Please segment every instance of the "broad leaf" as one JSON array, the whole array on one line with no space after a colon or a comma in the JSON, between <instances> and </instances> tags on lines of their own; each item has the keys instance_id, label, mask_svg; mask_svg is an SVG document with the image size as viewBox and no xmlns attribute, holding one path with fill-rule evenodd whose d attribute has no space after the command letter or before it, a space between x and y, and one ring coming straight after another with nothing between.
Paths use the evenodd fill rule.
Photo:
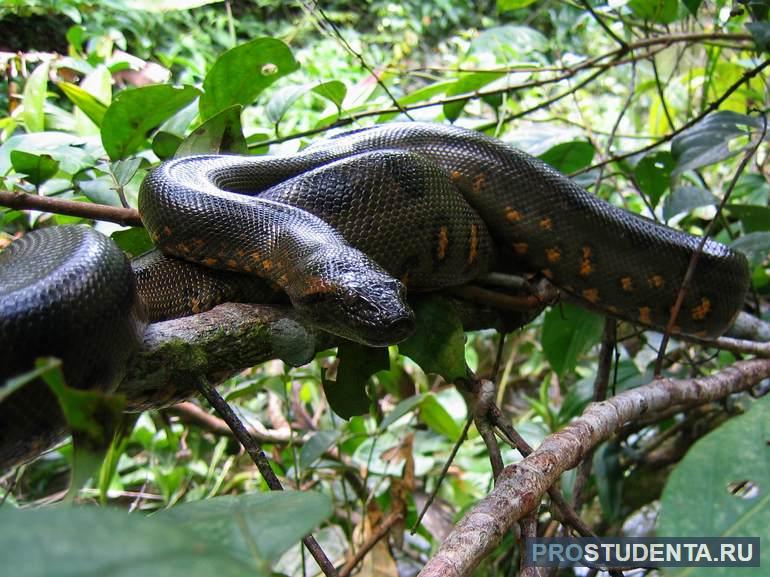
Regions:
<instances>
[{"instance_id":1,"label":"broad leaf","mask_svg":"<svg viewBox=\"0 0 770 577\"><path fill-rule=\"evenodd\" d=\"M707 435L690 448L684 459L674 469L663 492L657 532L661 536L690 537L712 536L717 537L760 537L762 542L770 541L770 491L767 486L770 472L770 396L754 402L746 414L732 419ZM740 575L758 577L767 575L766 567L770 565L770 549L761 547L760 568L741 568ZM734 568L709 569L709 575L731 576L737 574ZM693 506L693 495L698 495L698 507Z\"/></svg>"},{"instance_id":2,"label":"broad leaf","mask_svg":"<svg viewBox=\"0 0 770 577\"><path fill-rule=\"evenodd\" d=\"M734 217L738 218L742 223L745 232L758 232L770 230L770 208L766 206L746 205L728 204L726 207Z\"/></svg>"},{"instance_id":3,"label":"broad leaf","mask_svg":"<svg viewBox=\"0 0 770 577\"><path fill-rule=\"evenodd\" d=\"M503 13L515 10L526 7L535 2L537 0L497 0L496 4L498 12Z\"/></svg>"},{"instance_id":4,"label":"broad leaf","mask_svg":"<svg viewBox=\"0 0 770 577\"><path fill-rule=\"evenodd\" d=\"M637 182L643 193L647 195L653 207L657 206L661 197L669 187L671 182L671 174L675 164L671 153L666 151L660 151L649 154L641 159L634 169L634 173Z\"/></svg>"},{"instance_id":5,"label":"broad leaf","mask_svg":"<svg viewBox=\"0 0 770 577\"><path fill-rule=\"evenodd\" d=\"M729 111L722 111L709 115L696 125L685 131L673 139L671 147L671 152L677 165L672 172L672 177L676 177L686 171L717 163L742 152L749 146L750 137L763 126L761 119ZM740 137L744 140L738 143L733 142Z\"/></svg>"},{"instance_id":6,"label":"broad leaf","mask_svg":"<svg viewBox=\"0 0 770 577\"><path fill-rule=\"evenodd\" d=\"M747 257L752 266L760 266L768 263L770 252L770 232L753 232L741 236L730 244L731 248L743 252Z\"/></svg>"},{"instance_id":7,"label":"broad leaf","mask_svg":"<svg viewBox=\"0 0 770 577\"><path fill-rule=\"evenodd\" d=\"M568 174L589 166L593 159L595 152L595 148L591 143L584 141L574 141L557 144L538 157L542 160L563 173Z\"/></svg>"},{"instance_id":8,"label":"broad leaf","mask_svg":"<svg viewBox=\"0 0 770 577\"><path fill-rule=\"evenodd\" d=\"M114 231L110 236L123 251L134 257L138 256L154 248L153 244L146 229L138 227L134 227L123 230Z\"/></svg>"},{"instance_id":9,"label":"broad leaf","mask_svg":"<svg viewBox=\"0 0 770 577\"><path fill-rule=\"evenodd\" d=\"M387 348L373 348L349 341L344 341L338 348L337 356L339 363L335 382L324 379L323 384L327 400L335 413L348 420L352 416L368 413L370 401L366 393L366 385L370 377L380 370L388 370L390 363Z\"/></svg>"},{"instance_id":10,"label":"broad leaf","mask_svg":"<svg viewBox=\"0 0 770 577\"><path fill-rule=\"evenodd\" d=\"M242 109L242 105L234 105L223 110L210 118L200 126L181 142L175 152L175 157L182 157L195 154L214 153L224 153L247 154L248 148L243 134L240 116Z\"/></svg>"},{"instance_id":11,"label":"broad leaf","mask_svg":"<svg viewBox=\"0 0 770 577\"><path fill-rule=\"evenodd\" d=\"M753 22L747 24L746 27L752 35L753 38L759 51L770 51L770 23L766 22Z\"/></svg>"},{"instance_id":12,"label":"broad leaf","mask_svg":"<svg viewBox=\"0 0 770 577\"><path fill-rule=\"evenodd\" d=\"M317 460L322 457L325 452L336 444L340 437L342 431L336 430L329 430L325 431L319 431L309 438L302 447L300 454L299 464L301 468L305 469L311 466Z\"/></svg>"},{"instance_id":13,"label":"broad leaf","mask_svg":"<svg viewBox=\"0 0 770 577\"><path fill-rule=\"evenodd\" d=\"M678 19L679 7L679 0L630 0L627 5L637 17L643 20L664 24L670 24Z\"/></svg>"},{"instance_id":14,"label":"broad leaf","mask_svg":"<svg viewBox=\"0 0 770 577\"><path fill-rule=\"evenodd\" d=\"M118 93L104 115L101 130L102 141L105 149L112 160L122 159L137 151L147 139L150 132L181 109L189 105L200 93L198 89L192 86L176 87L169 85L151 85L144 87L124 90Z\"/></svg>"},{"instance_id":15,"label":"broad leaf","mask_svg":"<svg viewBox=\"0 0 770 577\"><path fill-rule=\"evenodd\" d=\"M705 189L696 186L684 185L675 187L665 199L663 207L663 216L666 221L681 213L688 213L698 207L715 205L717 200L712 193Z\"/></svg>"},{"instance_id":16,"label":"broad leaf","mask_svg":"<svg viewBox=\"0 0 770 577\"><path fill-rule=\"evenodd\" d=\"M427 373L440 374L449 383L466 376L464 349L464 334L462 324L449 300L437 296L433 296L415 301L416 329L414 334L399 345L399 352L415 361Z\"/></svg>"},{"instance_id":17,"label":"broad leaf","mask_svg":"<svg viewBox=\"0 0 770 577\"><path fill-rule=\"evenodd\" d=\"M77 85L65 81L57 82L57 85L71 102L86 114L86 115L97 127L101 127L104 115L108 106Z\"/></svg>"},{"instance_id":18,"label":"broad leaf","mask_svg":"<svg viewBox=\"0 0 770 577\"><path fill-rule=\"evenodd\" d=\"M345 84L337 80L324 82L310 83L285 87L276 91L272 96L266 107L267 116L269 121L274 124L278 124L286 113L296 101L306 94L311 93L316 94L330 101L336 106L339 111L346 94L346 88Z\"/></svg>"},{"instance_id":19,"label":"broad leaf","mask_svg":"<svg viewBox=\"0 0 770 577\"><path fill-rule=\"evenodd\" d=\"M259 94L278 79L298 69L299 65L286 44L273 38L258 38L227 51L218 58L206 76L203 83L204 94L200 101L200 113L203 119L207 119L228 107L238 104L245 106L252 104Z\"/></svg>"},{"instance_id":20,"label":"broad leaf","mask_svg":"<svg viewBox=\"0 0 770 577\"><path fill-rule=\"evenodd\" d=\"M23 101L24 105L23 116L25 128L29 132L42 132L45 128L45 117L44 112L49 71L49 62L43 62L37 66L27 79L25 85L23 93Z\"/></svg>"},{"instance_id":21,"label":"broad leaf","mask_svg":"<svg viewBox=\"0 0 770 577\"><path fill-rule=\"evenodd\" d=\"M464 74L450 87L446 91L446 96L449 97L462 94L472 93L480 89L490 83L506 75L502 73L482 73ZM459 117L468 100L461 100L443 104L443 111L446 118L453 122Z\"/></svg>"},{"instance_id":22,"label":"broad leaf","mask_svg":"<svg viewBox=\"0 0 770 577\"><path fill-rule=\"evenodd\" d=\"M422 421L432 429L453 441L457 441L462 433L462 429L454 420L444 407L440 403L434 394L425 395L425 397L420 404L419 416Z\"/></svg>"},{"instance_id":23,"label":"broad leaf","mask_svg":"<svg viewBox=\"0 0 770 577\"><path fill-rule=\"evenodd\" d=\"M24 174L27 181L36 186L40 185L54 176L59 171L59 162L47 154L42 154L38 155L18 150L13 150L10 154L10 159L15 171Z\"/></svg>"},{"instance_id":24,"label":"broad leaf","mask_svg":"<svg viewBox=\"0 0 770 577\"><path fill-rule=\"evenodd\" d=\"M599 342L602 334L604 322L601 317L584 309L564 303L557 307L552 307L545 315L542 332L542 345L545 355L554 371L561 377L575 368L581 355Z\"/></svg>"},{"instance_id":25,"label":"broad leaf","mask_svg":"<svg viewBox=\"0 0 770 577\"><path fill-rule=\"evenodd\" d=\"M324 494L313 492L279 491L281 492L258 493L235 496L225 496L189 503L169 509L154 517L172 525L180 530L194 534L214 549L219 549L229 557L244 562L255 561L255 553L262 559L273 561L327 518L332 513L331 500Z\"/></svg>"}]
</instances>

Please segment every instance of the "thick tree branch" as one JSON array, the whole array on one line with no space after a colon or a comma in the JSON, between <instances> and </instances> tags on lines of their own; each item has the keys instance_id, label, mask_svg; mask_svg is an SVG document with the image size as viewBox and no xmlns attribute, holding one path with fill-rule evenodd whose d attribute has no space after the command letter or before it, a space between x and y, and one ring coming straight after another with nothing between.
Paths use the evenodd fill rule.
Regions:
<instances>
[{"instance_id":1,"label":"thick tree branch","mask_svg":"<svg viewBox=\"0 0 770 577\"><path fill-rule=\"evenodd\" d=\"M443 543L437 553L420 572L421 577L465 577L471 575L476 565L497 546L505 533L520 519L535 508L548 488L555 483L563 472L576 466L584 458L588 451L620 430L624 424L652 411L660 411L671 405L686 407L723 398L730 394L748 389L770 375L770 360L761 359L739 362L709 377L683 380L659 379L647 384L624 392L601 403L593 403L587 407L582 416L560 431L546 438L536 450L522 461L505 469L492 492L469 511Z\"/></svg>"}]
</instances>

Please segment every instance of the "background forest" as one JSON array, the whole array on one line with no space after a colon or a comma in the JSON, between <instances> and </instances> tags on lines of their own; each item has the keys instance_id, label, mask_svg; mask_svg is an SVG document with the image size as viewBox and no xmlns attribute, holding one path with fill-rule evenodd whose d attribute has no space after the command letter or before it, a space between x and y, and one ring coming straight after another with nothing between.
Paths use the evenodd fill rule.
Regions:
<instances>
[{"instance_id":1,"label":"background forest","mask_svg":"<svg viewBox=\"0 0 770 577\"><path fill-rule=\"evenodd\" d=\"M464 333L452 299L440 296L417 304L423 332L405 345L374 354L353 346L324 347L308 365L271 360L233 375L217 388L260 442L283 486L303 492L268 493L268 483L222 421L203 399L134 414L120 425L126 432L95 462L74 469L74 491L67 492L74 449L71 442L0 478L0 539L8 575L108 574L133 575L316 575L319 565L297 542L310 531L340 575L446 574L431 561L457 522L486 502L497 522L478 547L446 549L463 559L453 575L531 575L520 567L520 536L580 534L759 536L770 543L770 404L766 395L770 370L767 345L768 331L705 345L611 321L565 302L557 304L503 340L494 328ZM697 235L707 234L748 255L753 277L745 311L767 318L770 289L770 159L767 130L770 25L767 0L435 0L298 1L258 0L5 0L0 6L0 249L35 227L90 223L134 257L151 248L149 236L134 220L139 186L146 173L162 159L194 153L287 154L341 130L407 119L448 123L483 131L548 162L593 193L620 207ZM507 511L483 500L493 491L495 461L510 465L544 440L576 424L590 403L651 383L640 395L666 393L654 379L656 362L689 392L607 425L603 438L552 437L556 485L512 485ZM451 384L466 375L466 364L477 377L495 411L479 416L481 390ZM740 576L767 575L770 547L764 546L761 568L742 570ZM42 507L65 497L79 502L74 508ZM639 570L635 574L685 575L685 570Z\"/></svg>"}]
</instances>

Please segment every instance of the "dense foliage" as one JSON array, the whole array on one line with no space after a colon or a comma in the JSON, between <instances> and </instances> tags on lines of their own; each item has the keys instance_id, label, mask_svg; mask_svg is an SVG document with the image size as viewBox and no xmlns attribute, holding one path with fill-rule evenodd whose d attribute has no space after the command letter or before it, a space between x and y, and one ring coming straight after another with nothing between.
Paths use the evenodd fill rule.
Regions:
<instances>
[{"instance_id":1,"label":"dense foliage","mask_svg":"<svg viewBox=\"0 0 770 577\"><path fill-rule=\"evenodd\" d=\"M752 269L751 313L766 314L770 283L770 182L766 124L770 36L767 2L715 0L558 0L314 2L142 0L7 0L0 7L4 74L0 83L0 176L3 190L109 205L135 207L139 183L153 164L175 155L214 151L258 154L295 151L330 131L408 118L474 127L539 156L602 198L645 216L696 234L706 233L748 254ZM219 387L247 423L264 423L276 440L264 446L286 487L323 492L332 504L311 493L308 502L259 500L252 494L267 487L249 458L218 424L193 406L139 414L126 437L114 444L101 474L80 490L79 498L148 512L172 508L152 518L150 529L118 517L95 519L86 508L68 518L15 518L6 510L46 500L65 491L72 448L69 444L0 479L5 491L0 530L4 542L26 527L41 539L61 540L74 552L87 526L98 525L101 562L132 564L138 555L183 570L188 548L200 554L198 571L243 574L247 571L314 574L311 558L288 546L323 521L315 537L336 564L371 536L384 518L392 521L390 551L381 541L362 564L362 571L412 575L425 563L456 520L490 490L494 482L483 437L471 427L438 491L438 498L415 534L409 534L470 414L462 394L448 382L464 374L464 361L478 376L497 380L496 403L532 446L572 421L592 399L604 320L571 305L555 306L506 340L496 364L497 332L483 331L466 334L446 303L439 298L424 305L425 332L442 337L417 342L354 368L359 349L321 352L313 363L295 369L277 360L245 371ZM632 425L595 450L592 474L580 493L583 516L599 534L650 532L660 509L660 534L680 535L699 525L686 522L693 508L731 508L736 497L722 484L767 473L767 448L751 434L768 402L741 395ZM143 230L75 216L0 207L0 247L33 228L88 221L134 256L151 246ZM619 324L609 394L651 381L662 335ZM739 355L674 339L665 350L664 374L681 378L704 375L734 363ZM767 541L770 507L749 495L714 531L721 535L741 523ZM477 574L516 574L518 558L515 535L509 533ZM240 496L262 524L246 527L226 496ZM687 493L696 479L714 492L713 504ZM557 518L544 506L538 518L541 528L556 532ZM205 548L207 523L217 524L215 553ZM344 392L328 402L323 390L334 377ZM743 459L703 457L726 445ZM575 470L563 475L560 489L571 499ZM19 541L7 549L22 555L38 550ZM502 449L506 465L522 458L512 449ZM750 413L713 432L727 417ZM134 537L110 539L110 530ZM364 416L344 417L363 406Z\"/></svg>"}]
</instances>

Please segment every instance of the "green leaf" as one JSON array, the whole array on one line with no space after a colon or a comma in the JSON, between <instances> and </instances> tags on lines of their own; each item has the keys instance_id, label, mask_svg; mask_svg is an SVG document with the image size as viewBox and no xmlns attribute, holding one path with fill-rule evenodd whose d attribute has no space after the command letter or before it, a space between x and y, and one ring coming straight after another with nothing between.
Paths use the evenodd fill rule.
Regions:
<instances>
[{"instance_id":1,"label":"green leaf","mask_svg":"<svg viewBox=\"0 0 770 577\"><path fill-rule=\"evenodd\" d=\"M604 518L609 521L623 520L623 490L624 470L621 463L622 449L617 442L610 441L601 445L596 452L593 460L597 490Z\"/></svg>"},{"instance_id":2,"label":"green leaf","mask_svg":"<svg viewBox=\"0 0 770 577\"><path fill-rule=\"evenodd\" d=\"M373 348L349 341L343 341L338 348L337 357L339 361L337 372L336 381L323 380L324 390L329 404L336 414L345 419L368 412L370 401L366 393L366 385L370 377L378 371L389 369L390 363L387 348Z\"/></svg>"},{"instance_id":3,"label":"green leaf","mask_svg":"<svg viewBox=\"0 0 770 577\"><path fill-rule=\"evenodd\" d=\"M16 172L24 174L27 181L36 186L38 186L53 177L59 171L59 162L47 154L42 154L38 155L18 150L12 150L10 154L11 164Z\"/></svg>"},{"instance_id":4,"label":"green leaf","mask_svg":"<svg viewBox=\"0 0 770 577\"><path fill-rule=\"evenodd\" d=\"M200 92L197 88L190 86L176 87L169 85L151 85L138 88L127 89L118 93L104 115L101 128L101 137L105 149L112 160L119 160L137 151L147 139L151 131L199 96Z\"/></svg>"},{"instance_id":5,"label":"green leaf","mask_svg":"<svg viewBox=\"0 0 770 577\"><path fill-rule=\"evenodd\" d=\"M23 387L50 373L54 373L61 370L61 360L54 358L45 358L38 361L34 369L17 376L7 379L0 389L0 403L17 391Z\"/></svg>"},{"instance_id":6,"label":"green leaf","mask_svg":"<svg viewBox=\"0 0 770 577\"><path fill-rule=\"evenodd\" d=\"M347 90L345 84L337 80L333 80L328 82L310 83L293 86L287 86L276 91L271 98L266 107L267 116L271 123L278 124L286 113L297 100L308 93L313 93L318 95L331 101L339 110L345 97Z\"/></svg>"},{"instance_id":7,"label":"green leaf","mask_svg":"<svg viewBox=\"0 0 770 577\"><path fill-rule=\"evenodd\" d=\"M49 64L47 61L39 64L27 79L23 93L23 116L25 127L28 132L42 132L45 128L45 118L44 111L47 94L47 87L49 71Z\"/></svg>"},{"instance_id":8,"label":"green leaf","mask_svg":"<svg viewBox=\"0 0 770 577\"><path fill-rule=\"evenodd\" d=\"M16 577L61 577L80 576L145 577L149 575L183 575L187 577L225 577L270 576L266 561L252 557L245 560L232 555L207 535L185 529L170 518L159 515L149 518L119 510L93 507L49 508L30 510L16 510L6 506L0 509L0 540L3 544L3 571ZM269 530L274 531L282 526L281 522ZM56 544L52 546L40 547L41 543Z\"/></svg>"},{"instance_id":9,"label":"green leaf","mask_svg":"<svg viewBox=\"0 0 770 577\"><path fill-rule=\"evenodd\" d=\"M752 266L760 266L765 265L768 261L770 253L770 232L752 232L744 235L730 243L731 248L744 253Z\"/></svg>"},{"instance_id":10,"label":"green leaf","mask_svg":"<svg viewBox=\"0 0 770 577\"><path fill-rule=\"evenodd\" d=\"M111 162L110 169L117 186L123 187L127 185L135 175L143 160L141 157L135 157L125 160L119 160L112 163Z\"/></svg>"},{"instance_id":11,"label":"green leaf","mask_svg":"<svg viewBox=\"0 0 770 577\"><path fill-rule=\"evenodd\" d=\"M753 22L747 24L746 27L751 34L757 46L757 49L761 51L770 51L770 23L766 22Z\"/></svg>"},{"instance_id":12,"label":"green leaf","mask_svg":"<svg viewBox=\"0 0 770 577\"><path fill-rule=\"evenodd\" d=\"M379 431L384 431L396 421L409 412L413 410L421 404L426 395L424 394L417 395L414 395L399 402L396 406L383 420L378 427Z\"/></svg>"},{"instance_id":13,"label":"green leaf","mask_svg":"<svg viewBox=\"0 0 770 577\"><path fill-rule=\"evenodd\" d=\"M658 151L647 155L641 159L634 169L634 174L638 184L643 193L647 195L653 207L657 206L662 196L669 187L671 182L671 174L675 165L674 159L669 151Z\"/></svg>"},{"instance_id":14,"label":"green leaf","mask_svg":"<svg viewBox=\"0 0 770 577\"><path fill-rule=\"evenodd\" d=\"M242 105L234 105L223 110L210 118L183 140L175 152L175 157L182 157L195 154L214 153L225 153L248 154L248 148L243 134L240 115L242 110Z\"/></svg>"},{"instance_id":15,"label":"green leaf","mask_svg":"<svg viewBox=\"0 0 770 577\"><path fill-rule=\"evenodd\" d=\"M572 141L558 144L539 156L540 159L563 173L568 174L589 166L593 159L595 152L595 148L591 143L584 141Z\"/></svg>"},{"instance_id":16,"label":"green leaf","mask_svg":"<svg viewBox=\"0 0 770 577\"><path fill-rule=\"evenodd\" d=\"M220 497L184 504L162 512L153 518L169 522L180 530L191 533L202 539L213 549L219 549L229 557L247 562L254 557L255 552L263 559L274 561L284 552L329 517L332 512L331 500L325 495L314 492L281 491Z\"/></svg>"},{"instance_id":17,"label":"green leaf","mask_svg":"<svg viewBox=\"0 0 770 577\"><path fill-rule=\"evenodd\" d=\"M61 81L56 84L71 102L86 114L86 115L97 127L101 127L104 116L108 106L77 85L65 81Z\"/></svg>"},{"instance_id":18,"label":"green leaf","mask_svg":"<svg viewBox=\"0 0 770 577\"><path fill-rule=\"evenodd\" d=\"M455 85L455 80L442 81L427 85L414 91L403 97L398 99L399 105L404 106L417 103L429 101L435 96L441 95L445 93L447 89ZM384 123L399 115L399 113L395 112L379 115L376 120L377 123Z\"/></svg>"},{"instance_id":19,"label":"green leaf","mask_svg":"<svg viewBox=\"0 0 770 577\"><path fill-rule=\"evenodd\" d=\"M462 324L450 301L442 297L433 295L415 302L416 326L415 333L399 345L399 352L415 361L427 373L440 374L448 383L466 377L464 349L464 334Z\"/></svg>"},{"instance_id":20,"label":"green leaf","mask_svg":"<svg viewBox=\"0 0 770 577\"><path fill-rule=\"evenodd\" d=\"M685 171L717 163L745 151L750 144L750 139L762 126L761 119L729 111L720 111L709 115L699 123L675 137L672 142L671 152L676 162L676 166L672 173L672 177L676 177ZM733 142L741 136L743 141L737 143Z\"/></svg>"},{"instance_id":21,"label":"green leaf","mask_svg":"<svg viewBox=\"0 0 770 577\"><path fill-rule=\"evenodd\" d=\"M322 457L325 452L337 443L341 435L341 431L337 430L331 430L327 431L319 431L309 438L302 447L300 454L299 464L301 468L305 469L311 466L317 460Z\"/></svg>"},{"instance_id":22,"label":"green leaf","mask_svg":"<svg viewBox=\"0 0 770 577\"><path fill-rule=\"evenodd\" d=\"M125 2L127 10L138 10L150 12L164 12L178 10L187 10L210 4L219 3L224 0L128 0Z\"/></svg>"},{"instance_id":23,"label":"green leaf","mask_svg":"<svg viewBox=\"0 0 770 577\"><path fill-rule=\"evenodd\" d=\"M154 248L153 244L146 229L138 227L134 227L123 230L114 231L110 236L123 251L134 257L138 256L145 253Z\"/></svg>"},{"instance_id":24,"label":"green leaf","mask_svg":"<svg viewBox=\"0 0 770 577\"><path fill-rule=\"evenodd\" d=\"M665 199L663 207L663 216L666 221L677 215L683 213L690 213L693 209L705 206L711 206L716 204L717 200L712 193L705 189L696 186L684 185L675 187Z\"/></svg>"},{"instance_id":25,"label":"green leaf","mask_svg":"<svg viewBox=\"0 0 770 577\"><path fill-rule=\"evenodd\" d=\"M206 76L203 83L204 93L200 101L200 115L206 120L226 108L238 104L245 106L252 104L259 94L278 79L298 69L299 65L286 44L273 38L258 38L227 51L218 58Z\"/></svg>"},{"instance_id":26,"label":"green leaf","mask_svg":"<svg viewBox=\"0 0 770 577\"><path fill-rule=\"evenodd\" d=\"M770 208L766 206L727 204L726 207L734 217L738 218L742 223L745 232L758 232L770 230Z\"/></svg>"},{"instance_id":27,"label":"green leaf","mask_svg":"<svg viewBox=\"0 0 770 577\"><path fill-rule=\"evenodd\" d=\"M690 448L685 457L672 471L661 497L661 508L658 519L657 535L683 537L759 537L763 543L770 539L770 492L767 485L770 473L770 396L754 402L746 414L730 420L698 441ZM765 576L770 565L770 548L761 547L760 567L740 569L740 575L750 577ZM709 569L708 575L732 576L737 574L734 568Z\"/></svg>"},{"instance_id":28,"label":"green leaf","mask_svg":"<svg viewBox=\"0 0 770 577\"><path fill-rule=\"evenodd\" d=\"M172 157L178 149L183 140L183 138L175 134L161 130L159 130L154 136L152 142L152 151L162 160L164 160Z\"/></svg>"},{"instance_id":29,"label":"green leaf","mask_svg":"<svg viewBox=\"0 0 770 577\"><path fill-rule=\"evenodd\" d=\"M502 77L506 74L501 72L499 73L478 73L466 74L462 76L451 86L446 90L446 96L449 97L461 94L471 93ZM443 105L443 112L447 119L453 122L459 117L468 101L469 100L459 100L461 101L448 102Z\"/></svg>"},{"instance_id":30,"label":"green leaf","mask_svg":"<svg viewBox=\"0 0 770 577\"><path fill-rule=\"evenodd\" d=\"M537 0L497 0L496 5L499 13L504 13L510 11L516 10L533 4Z\"/></svg>"},{"instance_id":31,"label":"green leaf","mask_svg":"<svg viewBox=\"0 0 770 577\"><path fill-rule=\"evenodd\" d=\"M125 398L121 395L114 395L95 390L80 390L71 388L65 385L61 369L42 374L43 379L55 395L67 421L73 438L74 454L71 481L68 497L73 498L82 486L91 478L96 476L115 435L125 404ZM38 366L46 366L39 364L46 361L39 361Z\"/></svg>"},{"instance_id":32,"label":"green leaf","mask_svg":"<svg viewBox=\"0 0 770 577\"><path fill-rule=\"evenodd\" d=\"M670 24L678 19L679 7L678 0L630 0L627 5L636 16L641 19L647 21L656 22L662 24Z\"/></svg>"},{"instance_id":33,"label":"green leaf","mask_svg":"<svg viewBox=\"0 0 770 577\"><path fill-rule=\"evenodd\" d=\"M683 2L692 15L695 16L699 7L702 3L703 0L683 0Z\"/></svg>"},{"instance_id":34,"label":"green leaf","mask_svg":"<svg viewBox=\"0 0 770 577\"><path fill-rule=\"evenodd\" d=\"M572 371L577 366L578 358L600 341L604 323L603 318L584 309L565 303L558 307L552 307L545 315L542 332L542 345L544 353L551 366L560 377Z\"/></svg>"},{"instance_id":35,"label":"green leaf","mask_svg":"<svg viewBox=\"0 0 770 577\"><path fill-rule=\"evenodd\" d=\"M419 414L420 420L432 429L453 441L457 441L462 433L462 428L454 420L433 394L429 394L421 401Z\"/></svg>"}]
</instances>

